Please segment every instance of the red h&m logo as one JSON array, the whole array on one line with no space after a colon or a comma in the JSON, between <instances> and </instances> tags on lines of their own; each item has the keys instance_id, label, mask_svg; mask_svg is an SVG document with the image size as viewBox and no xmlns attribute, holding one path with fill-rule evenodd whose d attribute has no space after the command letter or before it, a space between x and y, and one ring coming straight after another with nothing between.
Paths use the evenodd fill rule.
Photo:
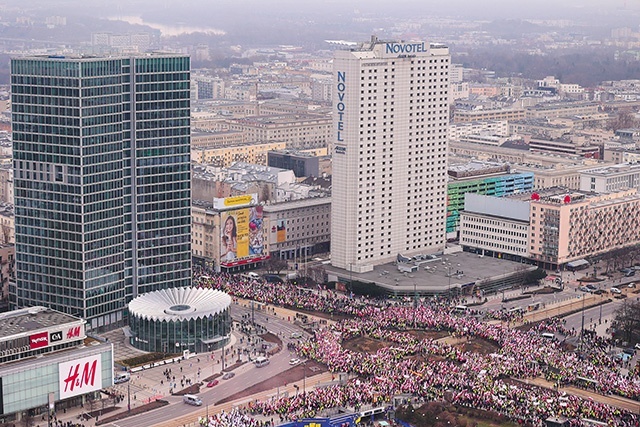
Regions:
<instances>
[{"instance_id":1,"label":"red h&m logo","mask_svg":"<svg viewBox=\"0 0 640 427\"><path fill-rule=\"evenodd\" d=\"M102 371L102 358L104 355L103 353L61 363L58 366L58 387L60 395L60 399L64 399L97 390L101 389L103 384ZM112 355L109 354L109 361Z\"/></svg>"},{"instance_id":2,"label":"red h&m logo","mask_svg":"<svg viewBox=\"0 0 640 427\"><path fill-rule=\"evenodd\" d=\"M93 389L96 385L96 381L97 360L83 362L70 366L67 377L63 380L64 384L64 393L72 393L77 390L78 391L85 389Z\"/></svg>"},{"instance_id":3,"label":"red h&m logo","mask_svg":"<svg viewBox=\"0 0 640 427\"><path fill-rule=\"evenodd\" d=\"M77 327L72 327L68 329L66 336L67 339L76 338L80 337L80 333L81 327L79 326L75 326Z\"/></svg>"},{"instance_id":4,"label":"red h&m logo","mask_svg":"<svg viewBox=\"0 0 640 427\"><path fill-rule=\"evenodd\" d=\"M48 338L48 332L43 332L29 336L29 344L31 350L36 349L48 346L49 343Z\"/></svg>"}]
</instances>

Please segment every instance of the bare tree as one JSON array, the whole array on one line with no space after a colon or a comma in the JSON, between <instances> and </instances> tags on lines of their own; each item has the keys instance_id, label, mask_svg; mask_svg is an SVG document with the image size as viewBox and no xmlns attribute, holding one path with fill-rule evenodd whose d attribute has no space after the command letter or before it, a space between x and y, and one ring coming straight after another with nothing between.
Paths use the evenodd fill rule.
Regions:
<instances>
[{"instance_id":1,"label":"bare tree","mask_svg":"<svg viewBox=\"0 0 640 427\"><path fill-rule=\"evenodd\" d=\"M640 342L640 302L625 300L623 304L615 313L615 317L614 326L617 331L615 338L620 339L629 343Z\"/></svg>"},{"instance_id":2,"label":"bare tree","mask_svg":"<svg viewBox=\"0 0 640 427\"><path fill-rule=\"evenodd\" d=\"M279 275L281 271L286 269L288 268L288 264L285 260L281 260L277 258L273 257L269 258L265 263L265 267L266 267L268 272L274 272Z\"/></svg>"}]
</instances>

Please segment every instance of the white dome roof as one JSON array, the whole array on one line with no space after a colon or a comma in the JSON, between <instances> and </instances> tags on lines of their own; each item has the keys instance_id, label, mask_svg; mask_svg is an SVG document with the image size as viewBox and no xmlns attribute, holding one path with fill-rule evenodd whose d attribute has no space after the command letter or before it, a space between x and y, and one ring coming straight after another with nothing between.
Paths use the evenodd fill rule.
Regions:
<instances>
[{"instance_id":1,"label":"white dome roof","mask_svg":"<svg viewBox=\"0 0 640 427\"><path fill-rule=\"evenodd\" d=\"M140 295L129 303L129 312L133 316L156 321L181 321L202 318L219 314L231 306L231 297L227 294L218 290L198 288L182 288L169 288Z\"/></svg>"}]
</instances>

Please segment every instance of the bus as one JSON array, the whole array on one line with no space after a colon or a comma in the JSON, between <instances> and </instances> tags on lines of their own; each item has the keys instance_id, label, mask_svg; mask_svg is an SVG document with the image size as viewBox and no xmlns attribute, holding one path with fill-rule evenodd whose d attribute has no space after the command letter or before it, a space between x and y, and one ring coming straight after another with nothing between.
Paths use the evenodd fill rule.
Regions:
<instances>
[{"instance_id":1,"label":"bus","mask_svg":"<svg viewBox=\"0 0 640 427\"><path fill-rule=\"evenodd\" d=\"M254 361L255 366L259 368L265 366L269 364L269 359L265 357L259 356L261 357L257 357Z\"/></svg>"}]
</instances>

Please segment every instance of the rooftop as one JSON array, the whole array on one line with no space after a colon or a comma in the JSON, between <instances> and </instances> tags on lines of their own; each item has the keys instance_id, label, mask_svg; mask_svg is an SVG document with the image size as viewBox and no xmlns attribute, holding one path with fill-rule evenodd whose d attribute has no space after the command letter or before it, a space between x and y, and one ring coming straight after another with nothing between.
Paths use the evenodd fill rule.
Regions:
<instances>
[{"instance_id":1,"label":"rooftop","mask_svg":"<svg viewBox=\"0 0 640 427\"><path fill-rule=\"evenodd\" d=\"M474 282L506 275L530 266L516 262L479 255L467 252L460 252L452 254L438 255L434 258L413 262L406 265L418 265L418 270L413 273L400 272L394 262L374 267L373 271L362 273L351 273L347 270L338 269L329 265L325 267L329 275L335 274L342 278L357 280L365 283L372 282L385 288L390 292L396 292L401 295L413 294L415 292L422 294L446 293L450 289L457 289Z\"/></svg>"},{"instance_id":2,"label":"rooftop","mask_svg":"<svg viewBox=\"0 0 640 427\"><path fill-rule=\"evenodd\" d=\"M584 174L591 175L595 175L604 176L622 174L632 173L636 173L640 172L640 164L636 163L632 164L628 163L621 163L623 164L618 164L606 166L599 168L590 169L583 172Z\"/></svg>"},{"instance_id":3,"label":"rooftop","mask_svg":"<svg viewBox=\"0 0 640 427\"><path fill-rule=\"evenodd\" d=\"M45 307L35 306L11 311L4 313L0 313L0 339L11 337L20 334L27 334L31 332L56 326L67 323L83 321L82 319L54 310Z\"/></svg>"}]
</instances>

